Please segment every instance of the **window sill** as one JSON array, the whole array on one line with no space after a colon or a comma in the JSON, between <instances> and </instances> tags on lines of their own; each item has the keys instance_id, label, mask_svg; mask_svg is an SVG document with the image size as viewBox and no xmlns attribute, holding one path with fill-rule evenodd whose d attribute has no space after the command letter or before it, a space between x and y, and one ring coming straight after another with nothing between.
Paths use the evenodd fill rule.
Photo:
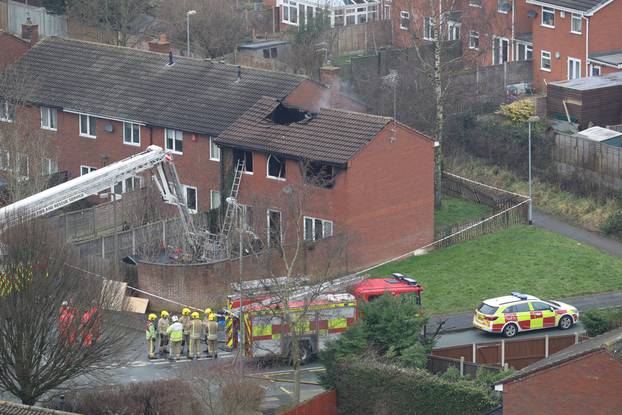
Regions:
<instances>
[{"instance_id":1,"label":"window sill","mask_svg":"<svg viewBox=\"0 0 622 415\"><path fill-rule=\"evenodd\" d=\"M220 158L214 158L210 157L209 160L212 161L220 162L221 161Z\"/></svg>"},{"instance_id":2,"label":"window sill","mask_svg":"<svg viewBox=\"0 0 622 415\"><path fill-rule=\"evenodd\" d=\"M555 29L555 26L551 26L543 24L541 24L541 27L552 29Z\"/></svg>"},{"instance_id":3,"label":"window sill","mask_svg":"<svg viewBox=\"0 0 622 415\"><path fill-rule=\"evenodd\" d=\"M408 28L402 27L400 25L400 30L408 30Z\"/></svg>"},{"instance_id":4,"label":"window sill","mask_svg":"<svg viewBox=\"0 0 622 415\"><path fill-rule=\"evenodd\" d=\"M165 150L173 154L179 155L183 155L183 152L180 152L175 150L169 149L168 148L166 149Z\"/></svg>"},{"instance_id":5,"label":"window sill","mask_svg":"<svg viewBox=\"0 0 622 415\"><path fill-rule=\"evenodd\" d=\"M505 11L497 10L498 13L507 15L508 13L508 11Z\"/></svg>"},{"instance_id":6,"label":"window sill","mask_svg":"<svg viewBox=\"0 0 622 415\"><path fill-rule=\"evenodd\" d=\"M0 122L9 123L13 123L13 120L11 119L0 118Z\"/></svg>"},{"instance_id":7,"label":"window sill","mask_svg":"<svg viewBox=\"0 0 622 415\"><path fill-rule=\"evenodd\" d=\"M478 51L479 51L479 48L469 47L469 50Z\"/></svg>"},{"instance_id":8,"label":"window sill","mask_svg":"<svg viewBox=\"0 0 622 415\"><path fill-rule=\"evenodd\" d=\"M277 181L284 181L282 182L286 181L286 178L275 177L273 176L267 175L266 177L269 179Z\"/></svg>"},{"instance_id":9,"label":"window sill","mask_svg":"<svg viewBox=\"0 0 622 415\"><path fill-rule=\"evenodd\" d=\"M139 143L135 143L123 141L124 146L125 145L137 147L140 147L140 141Z\"/></svg>"},{"instance_id":10,"label":"window sill","mask_svg":"<svg viewBox=\"0 0 622 415\"><path fill-rule=\"evenodd\" d=\"M434 38L423 37L423 40L432 41L436 41L436 39Z\"/></svg>"},{"instance_id":11,"label":"window sill","mask_svg":"<svg viewBox=\"0 0 622 415\"><path fill-rule=\"evenodd\" d=\"M541 71L550 72L551 72L551 69L541 68L540 69Z\"/></svg>"},{"instance_id":12,"label":"window sill","mask_svg":"<svg viewBox=\"0 0 622 415\"><path fill-rule=\"evenodd\" d=\"M247 171L243 171L243 174L249 175L253 176L251 175L254 175L254 172L250 171L251 172Z\"/></svg>"},{"instance_id":13,"label":"window sill","mask_svg":"<svg viewBox=\"0 0 622 415\"><path fill-rule=\"evenodd\" d=\"M582 35L582 32L580 32L570 31L571 34L574 34L580 36Z\"/></svg>"},{"instance_id":14,"label":"window sill","mask_svg":"<svg viewBox=\"0 0 622 415\"><path fill-rule=\"evenodd\" d=\"M82 137L92 139L96 139L96 136L89 135L80 133L79 136Z\"/></svg>"},{"instance_id":15,"label":"window sill","mask_svg":"<svg viewBox=\"0 0 622 415\"><path fill-rule=\"evenodd\" d=\"M44 130L48 131L57 132L57 128L53 128L41 126L41 129Z\"/></svg>"}]
</instances>

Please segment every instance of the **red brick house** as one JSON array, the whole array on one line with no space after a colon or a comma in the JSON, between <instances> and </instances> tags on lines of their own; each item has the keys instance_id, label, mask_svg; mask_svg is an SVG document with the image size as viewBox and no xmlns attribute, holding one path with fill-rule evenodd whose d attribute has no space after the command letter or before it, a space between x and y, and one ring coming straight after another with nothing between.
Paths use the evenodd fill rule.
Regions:
<instances>
[{"instance_id":1,"label":"red brick house","mask_svg":"<svg viewBox=\"0 0 622 415\"><path fill-rule=\"evenodd\" d=\"M411 47L415 41L425 42L438 37L435 28L442 24L441 40L459 41L465 54L475 65L492 65L515 61L532 59L531 20L528 16L526 0L489 1L479 0L437 0L432 2L425 0L394 0L393 11L391 18L396 47Z\"/></svg>"},{"instance_id":2,"label":"red brick house","mask_svg":"<svg viewBox=\"0 0 622 415\"><path fill-rule=\"evenodd\" d=\"M549 82L610 73L622 69L622 28L619 23L622 15L622 1L610 0L527 0L532 14L536 15L533 24L534 62L534 85L538 88L544 90L545 84Z\"/></svg>"},{"instance_id":3,"label":"red brick house","mask_svg":"<svg viewBox=\"0 0 622 415\"><path fill-rule=\"evenodd\" d=\"M621 360L622 344L622 329L617 329L565 349L527 367L515 373L495 385L495 389L503 394L503 415L526 414L540 414L555 415L580 414L605 415L622 413L622 396L620 392L622 385L622 364Z\"/></svg>"},{"instance_id":4,"label":"red brick house","mask_svg":"<svg viewBox=\"0 0 622 415\"><path fill-rule=\"evenodd\" d=\"M179 174L186 187L191 210L205 211L220 205L220 150L213 140L262 96L272 96L292 105L314 111L323 106L336 106L356 110L365 110L360 103L339 94L338 90L300 76L236 66L212 61L169 56L165 54L87 42L50 37L39 42L17 61L15 65L25 65L30 75L37 78L37 88L26 107L10 118L30 120L33 127L47 134L58 150L58 167L75 177L143 150L152 143L174 152ZM117 192L127 191L138 183L134 181L118 185Z\"/></svg>"},{"instance_id":5,"label":"red brick house","mask_svg":"<svg viewBox=\"0 0 622 415\"><path fill-rule=\"evenodd\" d=\"M30 47L30 42L0 30L0 71L3 71L6 66L13 62L27 51Z\"/></svg>"},{"instance_id":6,"label":"red brick house","mask_svg":"<svg viewBox=\"0 0 622 415\"><path fill-rule=\"evenodd\" d=\"M292 222L302 215L302 234L307 242L347 234L346 258L349 270L360 269L432 242L434 230L434 140L390 118L333 109L323 109L316 113L302 111L267 97L260 100L214 141L223 148L223 169L232 169L240 158L245 159L247 174L243 175L238 202L261 212L254 212L261 223L253 223L258 232L264 229L269 245L274 238L284 238L284 244L291 243L295 232L283 232L284 227L294 228ZM288 210L289 193L306 192L302 210ZM261 197L268 201L268 205L256 206Z\"/></svg>"}]
</instances>

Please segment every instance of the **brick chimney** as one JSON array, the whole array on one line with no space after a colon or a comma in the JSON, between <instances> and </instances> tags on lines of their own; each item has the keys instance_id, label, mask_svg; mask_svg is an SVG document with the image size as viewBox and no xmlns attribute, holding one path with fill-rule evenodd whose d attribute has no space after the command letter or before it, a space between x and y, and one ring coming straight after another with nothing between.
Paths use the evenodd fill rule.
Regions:
<instances>
[{"instance_id":1,"label":"brick chimney","mask_svg":"<svg viewBox=\"0 0 622 415\"><path fill-rule=\"evenodd\" d=\"M158 40L154 40L150 42L149 43L149 50L155 52L163 53L167 53L171 51L171 44L168 40L166 34L161 34Z\"/></svg>"},{"instance_id":2,"label":"brick chimney","mask_svg":"<svg viewBox=\"0 0 622 415\"><path fill-rule=\"evenodd\" d=\"M340 67L332 66L328 65L320 68L320 82L326 86L330 88L330 106L335 107L339 105L340 99Z\"/></svg>"},{"instance_id":3,"label":"brick chimney","mask_svg":"<svg viewBox=\"0 0 622 415\"><path fill-rule=\"evenodd\" d=\"M37 44L39 36L38 29L38 25L33 23L29 16L24 24L22 24L22 38L30 41L31 45Z\"/></svg>"}]
</instances>

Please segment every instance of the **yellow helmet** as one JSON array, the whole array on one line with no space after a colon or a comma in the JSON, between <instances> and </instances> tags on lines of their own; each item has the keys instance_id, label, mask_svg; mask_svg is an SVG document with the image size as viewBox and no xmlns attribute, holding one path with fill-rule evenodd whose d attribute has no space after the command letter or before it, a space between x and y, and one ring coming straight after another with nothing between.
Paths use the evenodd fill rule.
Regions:
<instances>
[{"instance_id":1,"label":"yellow helmet","mask_svg":"<svg viewBox=\"0 0 622 415\"><path fill-rule=\"evenodd\" d=\"M169 315L168 311L164 310L162 310L160 314L161 318L164 318L169 316Z\"/></svg>"},{"instance_id":2,"label":"yellow helmet","mask_svg":"<svg viewBox=\"0 0 622 415\"><path fill-rule=\"evenodd\" d=\"M213 313L212 312L212 309L210 308L206 308L205 310L205 314L209 316L209 314Z\"/></svg>"},{"instance_id":3,"label":"yellow helmet","mask_svg":"<svg viewBox=\"0 0 622 415\"><path fill-rule=\"evenodd\" d=\"M199 313L195 311L196 312L192 312L191 317L193 319L198 319L199 317Z\"/></svg>"},{"instance_id":4,"label":"yellow helmet","mask_svg":"<svg viewBox=\"0 0 622 415\"><path fill-rule=\"evenodd\" d=\"M188 308L183 308L182 313L182 315L189 315L190 313L190 309Z\"/></svg>"},{"instance_id":5,"label":"yellow helmet","mask_svg":"<svg viewBox=\"0 0 622 415\"><path fill-rule=\"evenodd\" d=\"M212 313L210 313L208 317L208 318L210 321L214 321L218 319L217 318L216 314Z\"/></svg>"},{"instance_id":6,"label":"yellow helmet","mask_svg":"<svg viewBox=\"0 0 622 415\"><path fill-rule=\"evenodd\" d=\"M153 313L150 313L148 316L148 320L151 321L153 321L157 319L157 315Z\"/></svg>"}]
</instances>

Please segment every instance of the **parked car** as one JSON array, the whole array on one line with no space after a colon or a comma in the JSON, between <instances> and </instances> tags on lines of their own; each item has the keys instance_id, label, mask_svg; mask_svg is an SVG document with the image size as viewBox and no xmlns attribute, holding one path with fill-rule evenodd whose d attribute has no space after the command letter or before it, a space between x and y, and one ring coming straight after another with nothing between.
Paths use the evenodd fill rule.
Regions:
<instances>
[{"instance_id":1,"label":"parked car","mask_svg":"<svg viewBox=\"0 0 622 415\"><path fill-rule=\"evenodd\" d=\"M475 311L473 326L478 329L493 333L501 333L506 337L513 337L519 332L545 328L558 327L563 330L569 329L579 320L579 312L576 307L559 301L543 300L531 295L522 294L517 292L513 292L509 295L485 300Z\"/></svg>"}]
</instances>

